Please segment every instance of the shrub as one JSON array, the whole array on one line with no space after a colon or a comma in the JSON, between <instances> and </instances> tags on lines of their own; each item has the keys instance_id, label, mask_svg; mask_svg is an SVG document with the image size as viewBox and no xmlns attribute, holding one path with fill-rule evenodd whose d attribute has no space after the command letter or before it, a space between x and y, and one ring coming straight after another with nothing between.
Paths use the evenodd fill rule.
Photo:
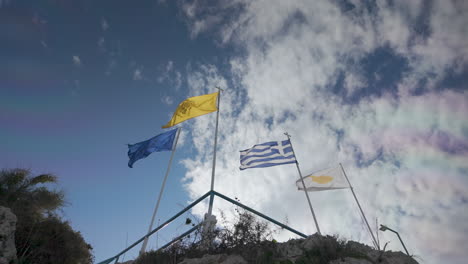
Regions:
<instances>
[{"instance_id":1,"label":"shrub","mask_svg":"<svg viewBox=\"0 0 468 264\"><path fill-rule=\"evenodd\" d=\"M216 228L210 236L214 241L211 248L205 250L201 248L202 243L201 232L201 228L197 229L194 233L173 244L164 250L150 251L144 254L135 260L135 264L164 263L176 263L185 258L198 258L206 254L233 253L240 254L246 259L259 259L263 257L262 253L257 251L250 245L259 244L271 238L274 231L270 228L268 222L257 220L255 216L244 210L240 210L236 209L236 218L232 224L227 221L225 216L221 211L222 228ZM186 221L186 224L191 224L193 221Z\"/></svg>"}]
</instances>

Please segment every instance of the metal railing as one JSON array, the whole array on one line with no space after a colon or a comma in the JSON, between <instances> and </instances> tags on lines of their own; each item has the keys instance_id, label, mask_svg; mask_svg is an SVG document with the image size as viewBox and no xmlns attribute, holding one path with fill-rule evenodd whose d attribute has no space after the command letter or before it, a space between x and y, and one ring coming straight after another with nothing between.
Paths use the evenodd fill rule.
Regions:
<instances>
[{"instance_id":1,"label":"metal railing","mask_svg":"<svg viewBox=\"0 0 468 264\"><path fill-rule=\"evenodd\" d=\"M308 236L304 234L261 213L228 197L215 191L209 191L198 199L193 202L181 211L162 224L157 227L129 246L114 256L110 258L100 262L97 264L108 264L115 260L114 264L117 263L121 255L122 255L143 241L145 238L150 236L164 227L169 224L178 217L190 209L209 196L212 197L217 196L248 211L257 215L299 236L305 238ZM164 249L179 240L196 230L201 224L198 224L179 236L174 239L157 250Z\"/></svg>"}]
</instances>

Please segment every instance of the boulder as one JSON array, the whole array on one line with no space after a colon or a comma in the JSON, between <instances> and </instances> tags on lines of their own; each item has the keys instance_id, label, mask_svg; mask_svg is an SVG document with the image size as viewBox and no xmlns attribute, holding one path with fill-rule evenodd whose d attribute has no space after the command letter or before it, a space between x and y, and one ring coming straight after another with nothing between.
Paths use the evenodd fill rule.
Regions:
<instances>
[{"instance_id":1,"label":"boulder","mask_svg":"<svg viewBox=\"0 0 468 264\"><path fill-rule=\"evenodd\" d=\"M12 213L10 209L5 207L0 206L0 264L8 264L12 262L17 260L14 236L16 228L16 224L17 220L16 216Z\"/></svg>"}]
</instances>

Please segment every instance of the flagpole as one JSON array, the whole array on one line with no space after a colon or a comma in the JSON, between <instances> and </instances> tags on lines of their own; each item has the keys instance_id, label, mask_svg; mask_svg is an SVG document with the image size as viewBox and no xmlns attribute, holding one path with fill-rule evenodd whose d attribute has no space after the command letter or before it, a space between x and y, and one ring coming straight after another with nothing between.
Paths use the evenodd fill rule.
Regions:
<instances>
[{"instance_id":1,"label":"flagpole","mask_svg":"<svg viewBox=\"0 0 468 264\"><path fill-rule=\"evenodd\" d=\"M220 104L221 91L225 91L219 87L215 87L219 90L219 92L217 100L217 109L218 107L216 121L215 134L214 141L213 160L212 173L211 182L211 186L210 191L214 191L215 170L216 164L217 143L217 141L219 116ZM208 213L208 217L212 215L212 211L214 199L213 193L210 197Z\"/></svg>"},{"instance_id":2,"label":"flagpole","mask_svg":"<svg viewBox=\"0 0 468 264\"><path fill-rule=\"evenodd\" d=\"M302 183L304 191L314 220L318 234L321 235L321 233L312 205L307 191L305 185L302 174L300 170L299 164L296 157L296 163L296 164L300 179ZM290 135L286 132L287 133L283 133L288 137L288 139L291 145L292 151L294 155L295 158L296 156L293 147L292 143L290 139Z\"/></svg>"},{"instance_id":3,"label":"flagpole","mask_svg":"<svg viewBox=\"0 0 468 264\"><path fill-rule=\"evenodd\" d=\"M376 248L380 250L379 245L373 233L367 220L359 202L352 186L342 165L341 163L339 164L348 183L351 191L359 208L365 222L373 240L373 242Z\"/></svg>"},{"instance_id":4,"label":"flagpole","mask_svg":"<svg viewBox=\"0 0 468 264\"><path fill-rule=\"evenodd\" d=\"M157 213L165 186L170 170L173 158L176 148L178 141L179 136L181 129L182 128L178 128L178 129L175 142L172 151L171 155L163 182L161 188L157 202L154 210L150 224L148 231L148 233L151 232L153 225L155 217ZM147 236L146 236L143 243L142 247L140 251L140 256L145 252L149 237Z\"/></svg>"}]
</instances>

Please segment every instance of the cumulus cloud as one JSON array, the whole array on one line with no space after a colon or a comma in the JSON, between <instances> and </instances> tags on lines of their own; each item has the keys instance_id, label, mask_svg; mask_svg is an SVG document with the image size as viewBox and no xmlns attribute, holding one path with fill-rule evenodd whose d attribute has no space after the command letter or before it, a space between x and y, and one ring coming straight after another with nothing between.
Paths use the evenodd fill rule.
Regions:
<instances>
[{"instance_id":1,"label":"cumulus cloud","mask_svg":"<svg viewBox=\"0 0 468 264\"><path fill-rule=\"evenodd\" d=\"M303 174L342 163L352 182L368 219L373 223L375 219L397 230L403 235L410 253L421 256L426 263L462 263L467 256L463 246L467 243L468 215L463 211L468 201L468 123L464 117L468 109L468 92L450 89L443 82L449 72L467 73L466 29L468 5L462 1L435 1L430 5L425 1L384 1L365 3L351 0L346 7L339 1L251 1L220 1L218 5L206 5L207 1L194 1L182 7L194 37L208 30L214 31L220 43L243 49L245 54L230 58L230 74L224 75L215 65L197 64L188 67L187 82L192 96L211 92L216 85L226 89L221 96L219 134L215 189L278 220L288 217L289 225L307 234L316 233L304 194L295 190L294 182L299 177L293 165L239 171L239 150L267 141L284 139L283 131L290 133ZM334 234L371 244L351 195L348 191L331 191L310 194L323 234ZM188 171L183 180L185 188L194 200L209 190L215 114L194 119L189 138L198 154L195 158L183 160ZM401 250L399 242L392 234L382 233L381 242L390 241L389 249ZM226 211L228 216L232 206L215 200L215 208ZM223 14L229 11L230 15L216 22L212 18L213 14ZM283 231L278 239L288 239L292 234ZM202 216L206 211L206 206L194 212ZM211 26L200 27L204 23Z\"/></svg>"}]
</instances>

